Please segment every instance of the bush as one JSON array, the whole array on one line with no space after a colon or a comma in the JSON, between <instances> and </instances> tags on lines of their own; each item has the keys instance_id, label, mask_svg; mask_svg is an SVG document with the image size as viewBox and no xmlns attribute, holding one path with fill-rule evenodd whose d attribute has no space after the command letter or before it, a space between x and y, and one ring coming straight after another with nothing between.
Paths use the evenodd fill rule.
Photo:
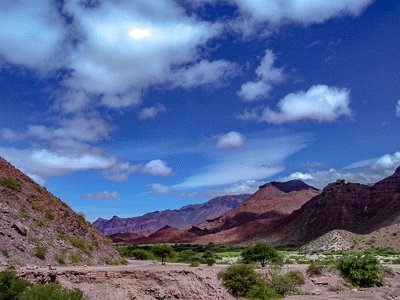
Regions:
<instances>
[{"instance_id":1,"label":"bush","mask_svg":"<svg viewBox=\"0 0 400 300\"><path fill-rule=\"evenodd\" d=\"M0 183L1 183L7 187L12 190L17 191L19 192L21 189L20 183L15 179L10 177L2 177L0 181Z\"/></svg>"},{"instance_id":2,"label":"bush","mask_svg":"<svg viewBox=\"0 0 400 300\"><path fill-rule=\"evenodd\" d=\"M70 289L64 288L60 285L55 283L49 284L40 284L32 286L29 290L20 295L19 300L84 300L85 298L82 292L78 289Z\"/></svg>"},{"instance_id":3,"label":"bush","mask_svg":"<svg viewBox=\"0 0 400 300\"><path fill-rule=\"evenodd\" d=\"M55 259L59 264L64 265L66 264L66 252L65 250L60 252L56 254L55 255Z\"/></svg>"},{"instance_id":4,"label":"bush","mask_svg":"<svg viewBox=\"0 0 400 300\"><path fill-rule=\"evenodd\" d=\"M357 286L363 287L367 287L380 286L383 284L382 269L380 264L377 258L373 256L368 254L364 255L360 254L355 255L343 256L338 262L338 268L341 272L344 277L351 283Z\"/></svg>"},{"instance_id":5,"label":"bush","mask_svg":"<svg viewBox=\"0 0 400 300\"><path fill-rule=\"evenodd\" d=\"M249 248L242 252L242 258L245 263L259 262L263 268L268 264L279 265L283 265L283 257L275 248L270 245L263 243L258 243L254 246Z\"/></svg>"},{"instance_id":6,"label":"bush","mask_svg":"<svg viewBox=\"0 0 400 300\"><path fill-rule=\"evenodd\" d=\"M85 239L78 237L74 237L70 239L72 246L73 246L79 249L88 254L89 253L93 250L93 246L86 241Z\"/></svg>"},{"instance_id":7,"label":"bush","mask_svg":"<svg viewBox=\"0 0 400 300\"><path fill-rule=\"evenodd\" d=\"M0 272L0 299L3 300L15 300L19 299L18 296L20 294L26 290L28 286L28 282L23 279L16 277L15 273L7 270L8 271Z\"/></svg>"},{"instance_id":8,"label":"bush","mask_svg":"<svg viewBox=\"0 0 400 300\"><path fill-rule=\"evenodd\" d=\"M70 256L70 258L71 262L75 265L79 265L81 261L81 256L78 254L72 253Z\"/></svg>"},{"instance_id":9,"label":"bush","mask_svg":"<svg viewBox=\"0 0 400 300\"><path fill-rule=\"evenodd\" d=\"M205 261L208 266L212 266L216 263L216 259L213 257L209 257L205 259Z\"/></svg>"},{"instance_id":10,"label":"bush","mask_svg":"<svg viewBox=\"0 0 400 300\"><path fill-rule=\"evenodd\" d=\"M34 253L33 252L34 256L35 256L40 259L44 260L45 258L45 257L47 250L46 248L40 245L36 247Z\"/></svg>"},{"instance_id":11,"label":"bush","mask_svg":"<svg viewBox=\"0 0 400 300\"><path fill-rule=\"evenodd\" d=\"M277 293L274 289L265 283L261 284L259 284L250 289L250 290L246 295L246 297L252 300L273 300L280 299L283 297Z\"/></svg>"},{"instance_id":12,"label":"bush","mask_svg":"<svg viewBox=\"0 0 400 300\"><path fill-rule=\"evenodd\" d=\"M292 271L285 274L273 274L271 277L271 287L280 295L284 296L292 294L298 291L298 286L304 284L304 278L302 274L298 271Z\"/></svg>"},{"instance_id":13,"label":"bush","mask_svg":"<svg viewBox=\"0 0 400 300\"><path fill-rule=\"evenodd\" d=\"M145 250L141 249L137 249L133 251L132 250L132 255L134 259L141 260L145 260L149 259L149 253Z\"/></svg>"},{"instance_id":14,"label":"bush","mask_svg":"<svg viewBox=\"0 0 400 300\"><path fill-rule=\"evenodd\" d=\"M324 270L325 266L317 263L316 262L312 262L308 267L306 272L309 276L318 275L322 275Z\"/></svg>"},{"instance_id":15,"label":"bush","mask_svg":"<svg viewBox=\"0 0 400 300\"><path fill-rule=\"evenodd\" d=\"M262 280L261 276L253 270L253 269L250 265L240 264L229 266L225 271L223 271L218 274L218 278L222 281L223 284L230 294L236 297L242 297L249 293L251 289L258 285Z\"/></svg>"},{"instance_id":16,"label":"bush","mask_svg":"<svg viewBox=\"0 0 400 300\"><path fill-rule=\"evenodd\" d=\"M192 267L199 267L200 265L199 261L195 260L193 260L190 264L189 266Z\"/></svg>"}]
</instances>

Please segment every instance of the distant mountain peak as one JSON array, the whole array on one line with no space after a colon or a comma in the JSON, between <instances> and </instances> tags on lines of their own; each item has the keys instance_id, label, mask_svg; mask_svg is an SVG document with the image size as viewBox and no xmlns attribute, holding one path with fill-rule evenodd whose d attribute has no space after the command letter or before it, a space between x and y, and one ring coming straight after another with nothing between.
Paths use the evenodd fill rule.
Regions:
<instances>
[{"instance_id":1,"label":"distant mountain peak","mask_svg":"<svg viewBox=\"0 0 400 300\"><path fill-rule=\"evenodd\" d=\"M295 191L310 190L318 191L318 189L314 187L307 184L300 180L290 180L283 182L273 181L260 186L260 189L271 186L276 188L283 192L287 193Z\"/></svg>"}]
</instances>

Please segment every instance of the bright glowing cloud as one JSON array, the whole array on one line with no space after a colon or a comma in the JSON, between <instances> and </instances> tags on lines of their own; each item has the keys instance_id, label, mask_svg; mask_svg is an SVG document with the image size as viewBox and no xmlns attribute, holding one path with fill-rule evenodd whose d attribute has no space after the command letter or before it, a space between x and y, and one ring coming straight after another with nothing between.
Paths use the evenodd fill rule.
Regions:
<instances>
[{"instance_id":1,"label":"bright glowing cloud","mask_svg":"<svg viewBox=\"0 0 400 300\"><path fill-rule=\"evenodd\" d=\"M218 138L216 146L218 149L227 149L240 148L244 146L245 144L245 137L241 134L240 133L235 131L232 131L228 133L227 134L218 136Z\"/></svg>"},{"instance_id":2,"label":"bright glowing cloud","mask_svg":"<svg viewBox=\"0 0 400 300\"><path fill-rule=\"evenodd\" d=\"M141 39L148 38L151 36L151 32L150 28L141 28L133 27L129 32L129 36L133 39Z\"/></svg>"}]
</instances>

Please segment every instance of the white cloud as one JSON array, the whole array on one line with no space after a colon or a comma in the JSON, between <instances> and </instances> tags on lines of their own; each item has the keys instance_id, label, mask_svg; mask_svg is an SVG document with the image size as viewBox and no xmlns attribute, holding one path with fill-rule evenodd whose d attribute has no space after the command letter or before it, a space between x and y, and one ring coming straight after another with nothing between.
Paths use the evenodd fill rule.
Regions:
<instances>
[{"instance_id":1,"label":"white cloud","mask_svg":"<svg viewBox=\"0 0 400 300\"><path fill-rule=\"evenodd\" d=\"M172 170L164 161L157 159L149 162L141 167L140 170L143 173L158 176L171 176L172 174Z\"/></svg>"},{"instance_id":2,"label":"white cloud","mask_svg":"<svg viewBox=\"0 0 400 300\"><path fill-rule=\"evenodd\" d=\"M55 152L45 149L20 150L13 148L6 148L0 147L0 155L22 170L24 172L30 175L34 178L40 178L40 182L43 183L46 178L52 176L59 176L69 174L77 171L90 170L101 170L109 168L114 165L117 161L114 157L107 157L93 153L94 154L87 153L79 155L75 155L67 153Z\"/></svg>"},{"instance_id":3,"label":"white cloud","mask_svg":"<svg viewBox=\"0 0 400 300\"><path fill-rule=\"evenodd\" d=\"M115 191L111 192L106 191L98 193L93 193L82 195L82 198L87 199L92 199L109 200L116 200L120 198L120 194L117 192Z\"/></svg>"},{"instance_id":4,"label":"white cloud","mask_svg":"<svg viewBox=\"0 0 400 300\"><path fill-rule=\"evenodd\" d=\"M228 152L222 152L221 156L213 155L214 162L208 166L205 170L196 175L187 178L173 187L177 189L186 189L215 186L234 184L241 181L263 180L276 174L284 170L283 161L288 157L306 147L307 139L302 136L297 137L286 137L265 139L261 138L257 139L248 139L245 147L242 151Z\"/></svg>"},{"instance_id":5,"label":"white cloud","mask_svg":"<svg viewBox=\"0 0 400 300\"><path fill-rule=\"evenodd\" d=\"M0 1L0 26L1 30L0 41L0 57L6 61L13 64L36 68L40 71L44 71L62 66L64 61L61 53L65 53L69 51L68 47L62 48L61 45L66 36L66 32L65 25L62 19L56 11L56 6L55 1L45 0L39 1Z\"/></svg>"},{"instance_id":6,"label":"white cloud","mask_svg":"<svg viewBox=\"0 0 400 300\"><path fill-rule=\"evenodd\" d=\"M169 193L173 192L173 189L171 187L167 186L157 183L153 183L149 185L150 189L152 194L161 195L169 194Z\"/></svg>"},{"instance_id":7,"label":"white cloud","mask_svg":"<svg viewBox=\"0 0 400 300\"><path fill-rule=\"evenodd\" d=\"M157 115L166 111L166 107L162 104L158 103L157 105L149 107L142 108L138 114L139 115L139 119L145 120L148 119L154 119Z\"/></svg>"},{"instance_id":8,"label":"white cloud","mask_svg":"<svg viewBox=\"0 0 400 300\"><path fill-rule=\"evenodd\" d=\"M227 149L240 148L244 146L245 144L245 137L241 134L240 133L235 131L232 131L228 133L223 135L218 136L218 138L216 146L218 149Z\"/></svg>"},{"instance_id":9,"label":"white cloud","mask_svg":"<svg viewBox=\"0 0 400 300\"><path fill-rule=\"evenodd\" d=\"M211 62L207 60L201 60L201 61L189 66L181 68L174 73L171 79L172 85L176 87L191 88L206 85L210 85L212 84L218 86L224 84L226 80L234 76L238 73L238 67L237 65L226 60L217 60Z\"/></svg>"},{"instance_id":10,"label":"white cloud","mask_svg":"<svg viewBox=\"0 0 400 300\"><path fill-rule=\"evenodd\" d=\"M314 120L320 122L330 122L334 121L341 116L351 116L351 110L349 107L350 92L346 89L341 89L334 87L330 87L326 85L314 85L307 92L301 91L289 94L279 101L277 105L279 109L278 111L274 111L269 108L245 110L238 118L244 120L251 120L264 121L270 123L277 124L294 122L304 120Z\"/></svg>"},{"instance_id":11,"label":"white cloud","mask_svg":"<svg viewBox=\"0 0 400 300\"><path fill-rule=\"evenodd\" d=\"M229 0L233 3L236 4L242 14L246 15L253 19L256 22L266 22L275 26L285 23L299 23L305 25L316 23L321 23L331 18L347 15L352 15L357 16L374 0L339 0L335 1L315 0L308 1L300 0L278 0L274 1L256 0Z\"/></svg>"},{"instance_id":12,"label":"white cloud","mask_svg":"<svg viewBox=\"0 0 400 300\"><path fill-rule=\"evenodd\" d=\"M343 179L347 181L368 184L374 183L392 174L399 165L400 167L400 151L393 154L387 154L380 157L353 163L341 169L333 169L318 171L300 172L296 172L286 177L280 178L281 181L295 179L299 179L309 184L318 188L323 188L329 183L336 181L338 179Z\"/></svg>"},{"instance_id":13,"label":"white cloud","mask_svg":"<svg viewBox=\"0 0 400 300\"><path fill-rule=\"evenodd\" d=\"M257 80L248 82L243 84L238 92L238 94L243 100L248 102L252 101L259 100L268 96L273 87L273 85L282 82L284 78L283 68L275 68L274 65L276 58L275 54L269 49L267 49L263 58L260 64L255 71L257 75Z\"/></svg>"},{"instance_id":14,"label":"white cloud","mask_svg":"<svg viewBox=\"0 0 400 300\"><path fill-rule=\"evenodd\" d=\"M200 55L200 49L206 42L220 33L222 28L218 24L199 20L194 17L188 17L184 9L173 1L167 0L141 2L123 1L114 2L110 1L99 1L95 8L88 8L76 1L67 1L63 9L74 17L74 25L80 35L79 45L70 58L69 66L73 72L64 81L65 86L86 91L87 93L104 96L101 104L112 108L136 105L139 101L141 91L151 86L167 84L172 87L181 87L188 88L218 81L230 71L232 64L226 61L199 61ZM132 35L139 36L144 38L134 39ZM191 68L186 66L192 64Z\"/></svg>"},{"instance_id":15,"label":"white cloud","mask_svg":"<svg viewBox=\"0 0 400 300\"><path fill-rule=\"evenodd\" d=\"M400 117L400 101L399 99L396 105L396 116L399 117Z\"/></svg>"}]
</instances>

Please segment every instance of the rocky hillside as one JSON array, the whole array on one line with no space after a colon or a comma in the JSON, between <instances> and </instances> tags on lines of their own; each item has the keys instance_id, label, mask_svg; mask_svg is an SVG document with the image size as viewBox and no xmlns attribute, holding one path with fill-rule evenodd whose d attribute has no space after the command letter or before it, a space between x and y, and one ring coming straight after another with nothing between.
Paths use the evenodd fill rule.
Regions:
<instances>
[{"instance_id":1,"label":"rocky hillside","mask_svg":"<svg viewBox=\"0 0 400 300\"><path fill-rule=\"evenodd\" d=\"M200 243L205 244L210 242L217 243L237 243L249 240L257 237L263 234L272 223L285 217L295 210L299 208L310 199L318 194L318 190L300 181L288 181L290 182L275 184L271 183L261 186L258 191L240 204L220 217L210 220L208 220L194 226L186 228L186 230L174 228L164 228L144 238L133 240L131 242L151 243L160 242L181 242Z\"/></svg>"},{"instance_id":2,"label":"rocky hillside","mask_svg":"<svg viewBox=\"0 0 400 300\"><path fill-rule=\"evenodd\" d=\"M119 255L110 244L109 240L87 222L83 216L76 213L64 203L0 157L0 264L34 264L38 265L55 264L96 264L114 262L120 259Z\"/></svg>"},{"instance_id":3,"label":"rocky hillside","mask_svg":"<svg viewBox=\"0 0 400 300\"><path fill-rule=\"evenodd\" d=\"M200 204L188 205L176 210L168 210L152 212L138 217L126 218L120 218L116 216L109 220L100 218L93 223L93 226L102 232L107 235L112 235L118 233L124 233L128 232L132 233L137 232L154 232L168 225L172 227L181 228L192 225L197 224L206 220L215 218L236 207L244 200L250 196L248 195L232 195L230 196L223 196L214 198L204 203Z\"/></svg>"},{"instance_id":4,"label":"rocky hillside","mask_svg":"<svg viewBox=\"0 0 400 300\"><path fill-rule=\"evenodd\" d=\"M381 228L386 227L400 223L400 166L394 174L378 182L371 186L354 183L347 183L343 180L339 180L329 185L323 189L322 193L309 201L299 209L295 211L289 216L281 220L274 225L266 236L271 241L276 241L281 244L303 244L334 229L341 229L360 234L368 234Z\"/></svg>"},{"instance_id":5,"label":"rocky hillside","mask_svg":"<svg viewBox=\"0 0 400 300\"><path fill-rule=\"evenodd\" d=\"M272 220L279 219L290 214L290 213L299 208L310 199L318 194L318 190L306 184L299 180L284 182L273 182L260 186L259 190L244 201L237 207L231 210L222 216L213 220L209 220L195 226L210 233L219 232L243 225L258 219L264 219Z\"/></svg>"}]
</instances>

